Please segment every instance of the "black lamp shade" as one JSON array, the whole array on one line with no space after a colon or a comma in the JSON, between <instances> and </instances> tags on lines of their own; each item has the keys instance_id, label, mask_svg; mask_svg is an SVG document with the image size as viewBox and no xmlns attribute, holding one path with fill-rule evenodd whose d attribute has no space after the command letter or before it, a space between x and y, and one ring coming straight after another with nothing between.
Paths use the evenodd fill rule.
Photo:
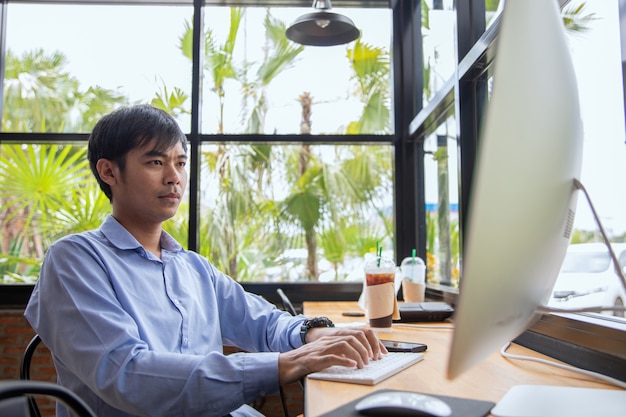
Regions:
<instances>
[{"instance_id":1,"label":"black lamp shade","mask_svg":"<svg viewBox=\"0 0 626 417\"><path fill-rule=\"evenodd\" d=\"M287 29L286 34L287 38L299 44L313 46L333 46L348 43L356 39L360 36L360 31L348 17L336 13L319 11L301 16Z\"/></svg>"}]
</instances>

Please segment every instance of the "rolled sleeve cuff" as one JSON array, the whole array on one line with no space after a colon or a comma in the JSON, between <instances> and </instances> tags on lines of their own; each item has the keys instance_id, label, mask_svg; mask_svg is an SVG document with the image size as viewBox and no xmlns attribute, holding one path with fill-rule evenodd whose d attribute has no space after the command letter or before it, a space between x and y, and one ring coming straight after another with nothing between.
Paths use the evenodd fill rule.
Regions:
<instances>
[{"instance_id":1,"label":"rolled sleeve cuff","mask_svg":"<svg viewBox=\"0 0 626 417\"><path fill-rule=\"evenodd\" d=\"M304 318L300 321L299 321L297 325L291 333L290 336L290 344L295 348L301 347L303 344L300 336L300 332L302 325L305 320L305 318Z\"/></svg>"}]
</instances>

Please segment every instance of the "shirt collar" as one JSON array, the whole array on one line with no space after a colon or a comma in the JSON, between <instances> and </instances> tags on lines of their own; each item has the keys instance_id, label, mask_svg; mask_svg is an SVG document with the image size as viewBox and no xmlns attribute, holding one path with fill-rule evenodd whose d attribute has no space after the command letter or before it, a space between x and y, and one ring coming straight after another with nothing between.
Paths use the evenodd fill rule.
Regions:
<instances>
[{"instance_id":1,"label":"shirt collar","mask_svg":"<svg viewBox=\"0 0 626 417\"><path fill-rule=\"evenodd\" d=\"M112 215L108 215L102 224L100 230L103 234L113 245L122 250L134 250L142 247L140 243L136 240L134 236L127 231ZM160 241L162 249L172 252L178 252L182 250L182 246L172 237L162 229Z\"/></svg>"}]
</instances>

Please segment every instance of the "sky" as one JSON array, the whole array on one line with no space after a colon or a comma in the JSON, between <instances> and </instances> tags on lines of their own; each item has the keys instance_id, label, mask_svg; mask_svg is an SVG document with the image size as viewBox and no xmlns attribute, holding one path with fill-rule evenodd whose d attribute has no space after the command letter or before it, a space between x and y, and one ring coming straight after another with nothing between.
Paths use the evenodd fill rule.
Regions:
<instances>
[{"instance_id":1,"label":"sky","mask_svg":"<svg viewBox=\"0 0 626 417\"><path fill-rule=\"evenodd\" d=\"M50 6L9 3L8 18L7 47L18 53L36 48L62 51L69 59L68 70L78 78L84 86L100 85L106 88L118 88L133 99L150 97L164 85L189 85L191 77L190 62L181 55L177 44L185 23L191 19L191 7L171 7L160 13L138 6L113 8L97 6ZM626 193L622 192L622 184L626 176L626 153L618 20L610 16L617 16L617 0L587 0L587 12L597 14L589 32L570 38L572 55L580 87L579 91L585 134L582 181L588 190L605 227L610 233L619 234L626 232ZM301 63L309 72L286 71L268 93L271 99L284 104L268 114L267 124L278 133L296 133L298 129L300 107L296 101L297 95L310 90L316 103L313 112L313 133L336 131L341 120L352 120L358 113L359 104L348 98L350 92L346 85L347 67L328 64L345 60L346 46L327 48L309 48ZM388 24L389 15L381 19L379 12L334 9L349 16L362 31L364 40L375 45L389 45L389 31L380 29L380 24ZM431 34L425 40L426 49L453 50L454 24L433 20ZM586 230L596 229L586 202L580 197L575 227ZM436 58L444 76L452 73L454 63L449 54L440 54ZM205 15L205 21L214 23L216 33L225 32L219 22L227 23L227 15ZM279 17L288 23L309 9L293 9ZM214 128L217 119L214 114L207 114L202 116L209 130ZM239 121L238 112L229 112L228 123L236 128ZM436 192L427 194L427 202L436 202ZM247 53L263 46L250 42ZM346 98L338 109L336 103L340 97ZM41 13L32 14L33 6Z\"/></svg>"},{"instance_id":2,"label":"sky","mask_svg":"<svg viewBox=\"0 0 626 417\"><path fill-rule=\"evenodd\" d=\"M626 179L626 151L624 117L624 111L618 19L609 19L609 16L617 16L617 0L594 0L588 2L588 11L596 13L597 19L591 23L592 28L588 33L570 38L572 46L572 57L579 82L579 92L584 131L583 167L581 181L588 191L606 230L618 234L626 232L626 193L622 192L622 185ZM579 197L579 205L575 226L589 230L596 229L586 200Z\"/></svg>"}]
</instances>

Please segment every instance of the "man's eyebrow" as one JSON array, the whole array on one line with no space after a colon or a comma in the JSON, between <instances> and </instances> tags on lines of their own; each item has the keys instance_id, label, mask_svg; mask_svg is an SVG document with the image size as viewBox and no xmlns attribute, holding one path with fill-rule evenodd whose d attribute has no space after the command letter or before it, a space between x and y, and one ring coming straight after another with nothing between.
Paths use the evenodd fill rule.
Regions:
<instances>
[{"instance_id":1,"label":"man's eyebrow","mask_svg":"<svg viewBox=\"0 0 626 417\"><path fill-rule=\"evenodd\" d=\"M143 154L145 155L143 156L150 157L159 157L166 158L168 155L163 152L156 149L153 149ZM176 157L176 159L188 159L188 155L185 153L186 154L181 154Z\"/></svg>"}]
</instances>

